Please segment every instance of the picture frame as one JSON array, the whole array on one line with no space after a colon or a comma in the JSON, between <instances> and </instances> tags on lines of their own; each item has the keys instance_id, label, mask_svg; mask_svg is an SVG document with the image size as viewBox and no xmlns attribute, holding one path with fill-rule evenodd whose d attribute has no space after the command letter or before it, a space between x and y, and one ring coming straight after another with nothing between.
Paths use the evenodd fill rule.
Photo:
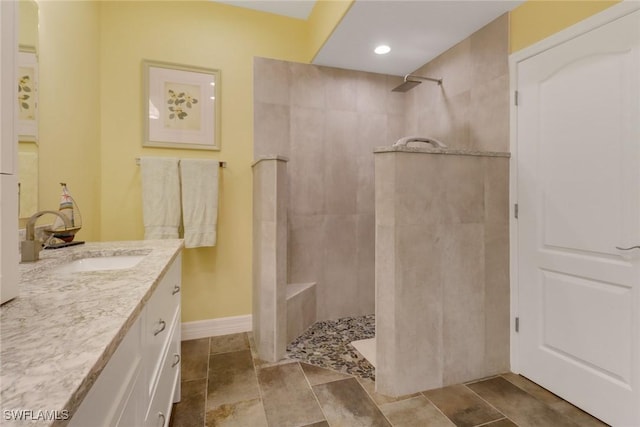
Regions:
<instances>
[{"instance_id":1,"label":"picture frame","mask_svg":"<svg viewBox=\"0 0 640 427\"><path fill-rule=\"evenodd\" d=\"M38 138L38 88L39 84L38 73L38 62L35 48L21 45L18 54L18 93L17 97L18 109L18 137L19 141L30 142L37 142Z\"/></svg>"},{"instance_id":2,"label":"picture frame","mask_svg":"<svg viewBox=\"0 0 640 427\"><path fill-rule=\"evenodd\" d=\"M220 70L147 60L143 60L143 102L144 130L143 147L154 147L209 150L220 150Z\"/></svg>"}]
</instances>

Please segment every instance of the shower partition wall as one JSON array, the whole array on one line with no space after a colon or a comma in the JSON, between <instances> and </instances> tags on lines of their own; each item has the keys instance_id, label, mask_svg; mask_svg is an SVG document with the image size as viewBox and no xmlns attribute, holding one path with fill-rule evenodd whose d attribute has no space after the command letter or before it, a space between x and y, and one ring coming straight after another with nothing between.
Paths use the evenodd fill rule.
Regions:
<instances>
[{"instance_id":1,"label":"shower partition wall","mask_svg":"<svg viewBox=\"0 0 640 427\"><path fill-rule=\"evenodd\" d=\"M252 330L259 358L269 361L278 361L284 354L287 342L287 309L286 304L287 282L287 197L288 193L287 172L287 160L284 156L263 156L252 165L253 173L253 302Z\"/></svg>"},{"instance_id":2,"label":"shower partition wall","mask_svg":"<svg viewBox=\"0 0 640 427\"><path fill-rule=\"evenodd\" d=\"M401 145L377 149L375 154L376 280L376 392L396 396L468 381L507 371L509 366L508 201L508 154L434 148L414 148Z\"/></svg>"}]
</instances>

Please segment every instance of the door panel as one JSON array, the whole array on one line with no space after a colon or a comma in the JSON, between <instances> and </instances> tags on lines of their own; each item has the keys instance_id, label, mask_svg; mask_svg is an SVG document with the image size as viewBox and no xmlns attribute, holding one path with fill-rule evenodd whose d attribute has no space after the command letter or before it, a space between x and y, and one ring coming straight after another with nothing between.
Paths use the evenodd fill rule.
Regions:
<instances>
[{"instance_id":1,"label":"door panel","mask_svg":"<svg viewBox=\"0 0 640 427\"><path fill-rule=\"evenodd\" d=\"M640 251L619 251L616 246L640 245L640 12L635 12L517 63L518 90L517 127L518 258L519 362L521 373L599 418L613 425L640 426Z\"/></svg>"},{"instance_id":2,"label":"door panel","mask_svg":"<svg viewBox=\"0 0 640 427\"><path fill-rule=\"evenodd\" d=\"M541 271L543 321L541 345L550 352L557 352L558 356L569 358L568 362L580 365L585 368L594 370L628 384L631 376L630 368L632 359L631 344L629 338L631 334L631 289L613 284L578 277L559 272ZM594 313L599 311L608 313L612 316L604 323ZM608 325L617 325L613 329Z\"/></svg>"}]
</instances>

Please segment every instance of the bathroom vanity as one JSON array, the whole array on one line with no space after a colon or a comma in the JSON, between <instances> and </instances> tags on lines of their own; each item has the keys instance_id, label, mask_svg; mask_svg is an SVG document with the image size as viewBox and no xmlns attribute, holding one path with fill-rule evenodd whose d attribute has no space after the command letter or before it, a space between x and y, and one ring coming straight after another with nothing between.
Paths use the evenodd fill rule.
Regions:
<instances>
[{"instance_id":1,"label":"bathroom vanity","mask_svg":"<svg viewBox=\"0 0 640 427\"><path fill-rule=\"evenodd\" d=\"M0 397L3 425L138 426L168 426L172 403L179 400L180 370L180 317L182 240L167 240L93 243L43 252L38 262L20 265L20 296L0 307Z\"/></svg>"}]
</instances>

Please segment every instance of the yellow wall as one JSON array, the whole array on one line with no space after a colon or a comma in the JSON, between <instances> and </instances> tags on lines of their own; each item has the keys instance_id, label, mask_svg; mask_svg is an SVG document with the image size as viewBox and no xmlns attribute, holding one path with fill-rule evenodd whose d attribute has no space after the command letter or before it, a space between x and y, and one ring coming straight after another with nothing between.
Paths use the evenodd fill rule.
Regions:
<instances>
[{"instance_id":1,"label":"yellow wall","mask_svg":"<svg viewBox=\"0 0 640 427\"><path fill-rule=\"evenodd\" d=\"M305 21L263 13L212 2L104 2L101 8L101 41L100 48L101 74L101 151L102 185L100 190L102 209L101 240L134 240L143 238L140 174L134 159L140 155L212 158L227 161L228 167L221 172L217 248L185 249L183 281L183 322L247 314L251 313L252 225L252 172L250 167L253 157L253 56L260 56L303 62L309 55L307 26ZM145 59L177 63L221 70L222 93L221 152L148 148L142 148L141 61Z\"/></svg>"},{"instance_id":2,"label":"yellow wall","mask_svg":"<svg viewBox=\"0 0 640 427\"><path fill-rule=\"evenodd\" d=\"M38 35L37 33L38 17L38 6L34 0L20 0L18 4L19 8L18 10L19 18L19 32L18 39L19 45L36 48Z\"/></svg>"},{"instance_id":3,"label":"yellow wall","mask_svg":"<svg viewBox=\"0 0 640 427\"><path fill-rule=\"evenodd\" d=\"M533 44L613 5L621 0L602 1L596 0L529 0L510 12L510 52L515 52Z\"/></svg>"},{"instance_id":4,"label":"yellow wall","mask_svg":"<svg viewBox=\"0 0 640 427\"><path fill-rule=\"evenodd\" d=\"M355 0L318 0L315 5L308 19L309 43L309 57L308 62L311 62L316 55L333 32L336 27L353 4Z\"/></svg>"},{"instance_id":5,"label":"yellow wall","mask_svg":"<svg viewBox=\"0 0 640 427\"><path fill-rule=\"evenodd\" d=\"M98 240L100 221L100 181L99 140L100 136L99 91L100 70L99 63L99 7L97 2L75 2L40 0L39 5L39 35L38 48L40 89L39 94L39 209L57 209L61 193L60 182L66 182L73 196L79 203L83 218L83 228L78 234L77 240Z\"/></svg>"}]
</instances>

